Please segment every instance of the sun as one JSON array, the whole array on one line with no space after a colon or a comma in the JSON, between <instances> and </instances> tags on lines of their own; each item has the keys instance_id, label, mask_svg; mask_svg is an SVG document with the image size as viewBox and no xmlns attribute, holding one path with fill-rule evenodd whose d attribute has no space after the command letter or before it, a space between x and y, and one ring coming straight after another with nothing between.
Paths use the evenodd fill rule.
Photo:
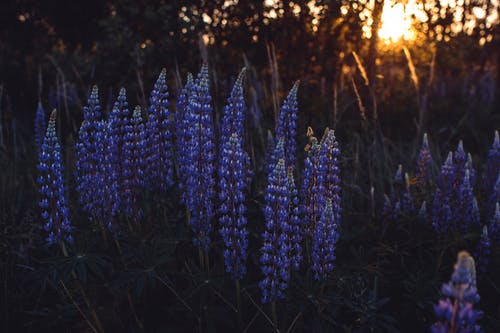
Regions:
<instances>
[{"instance_id":1,"label":"sun","mask_svg":"<svg viewBox=\"0 0 500 333\"><path fill-rule=\"evenodd\" d=\"M409 13L405 9L404 5L400 3L392 4L388 1L385 1L381 19L381 27L378 32L379 37L388 43L395 42L402 40L410 40L415 39L415 34L412 29L411 18Z\"/></svg>"}]
</instances>

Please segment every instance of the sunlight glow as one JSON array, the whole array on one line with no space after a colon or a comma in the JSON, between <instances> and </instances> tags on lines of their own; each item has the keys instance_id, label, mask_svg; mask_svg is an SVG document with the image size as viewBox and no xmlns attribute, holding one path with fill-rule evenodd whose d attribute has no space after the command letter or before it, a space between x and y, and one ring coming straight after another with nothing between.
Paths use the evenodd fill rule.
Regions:
<instances>
[{"instance_id":1,"label":"sunlight glow","mask_svg":"<svg viewBox=\"0 0 500 333\"><path fill-rule=\"evenodd\" d=\"M404 4L398 3L391 5L389 1L385 1L381 19L381 27L378 32L379 37L387 42L395 42L401 40L411 40L415 38L415 34L411 27L411 16L405 9Z\"/></svg>"}]
</instances>

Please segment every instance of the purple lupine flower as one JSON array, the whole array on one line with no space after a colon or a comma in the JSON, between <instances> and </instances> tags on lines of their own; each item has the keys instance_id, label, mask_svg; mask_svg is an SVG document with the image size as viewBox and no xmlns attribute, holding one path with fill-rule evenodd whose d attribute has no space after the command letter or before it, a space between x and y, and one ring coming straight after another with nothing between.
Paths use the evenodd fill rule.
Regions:
<instances>
[{"instance_id":1,"label":"purple lupine flower","mask_svg":"<svg viewBox=\"0 0 500 333\"><path fill-rule=\"evenodd\" d=\"M142 211L138 204L140 200L141 191L144 187L145 177L144 172L146 164L144 157L147 145L144 126L141 113L141 108L136 106L133 113L132 118L125 127L125 131L123 139L122 172L123 181L121 189L122 190L120 202L122 206L120 211L137 223L142 216Z\"/></svg>"},{"instance_id":2,"label":"purple lupine flower","mask_svg":"<svg viewBox=\"0 0 500 333\"><path fill-rule=\"evenodd\" d=\"M148 181L148 185L160 191L165 192L169 187L173 185L173 155L172 132L172 122L169 110L169 95L166 80L166 69L162 69L151 93L149 100L148 116L146 125L147 133L147 160L145 173Z\"/></svg>"},{"instance_id":3,"label":"purple lupine flower","mask_svg":"<svg viewBox=\"0 0 500 333\"><path fill-rule=\"evenodd\" d=\"M107 156L107 171L108 187L107 206L110 210L109 229L116 227L115 222L115 218L123 209L123 197L129 196L127 192L123 190L126 169L130 163L126 158L127 154L125 151L125 137L126 133L131 133L132 129L130 124L131 118L126 97L126 92L125 88L121 88L108 119L106 136L107 140L106 154Z\"/></svg>"},{"instance_id":4,"label":"purple lupine flower","mask_svg":"<svg viewBox=\"0 0 500 333\"><path fill-rule=\"evenodd\" d=\"M473 309L473 305L478 302L480 297L477 292L475 266L474 260L465 250L458 254L457 262L455 265L455 269L450 281L442 286L442 293L445 298L441 299L438 304L434 307L435 313L439 320L430 329L433 333L450 332L481 332L480 327L476 324L476 320L480 319L484 315L482 311Z\"/></svg>"},{"instance_id":5,"label":"purple lupine flower","mask_svg":"<svg viewBox=\"0 0 500 333\"><path fill-rule=\"evenodd\" d=\"M456 150L453 155L453 159L455 166L455 177L454 188L457 189L459 188L460 184L464 178L465 174L467 158L467 154L464 149L463 146L463 142L464 141L460 140Z\"/></svg>"},{"instance_id":6,"label":"purple lupine flower","mask_svg":"<svg viewBox=\"0 0 500 333\"><path fill-rule=\"evenodd\" d=\"M243 92L243 82L246 70L244 67L239 74L228 99L224 111L221 123L221 137L229 139L235 133L239 138L243 138L244 136L245 108L246 109Z\"/></svg>"},{"instance_id":7,"label":"purple lupine flower","mask_svg":"<svg viewBox=\"0 0 500 333\"><path fill-rule=\"evenodd\" d=\"M241 145L244 148L244 138L245 112L246 108L243 91L243 82L246 70L244 67L239 74L228 99L224 111L221 123L221 141L224 142L229 140L232 134L236 134L239 139L240 137ZM250 159L247 153L245 151L246 160L244 169L245 173L246 183L250 184L251 180Z\"/></svg>"},{"instance_id":8,"label":"purple lupine flower","mask_svg":"<svg viewBox=\"0 0 500 333\"><path fill-rule=\"evenodd\" d=\"M432 208L432 224L434 228L438 233L442 234L449 230L451 226L453 216L452 215L452 207L454 191L455 169L453 161L453 154L450 152L445 162L442 167L438 178L437 187L434 196Z\"/></svg>"},{"instance_id":9,"label":"purple lupine flower","mask_svg":"<svg viewBox=\"0 0 500 333\"><path fill-rule=\"evenodd\" d=\"M474 226L475 222L477 223L474 210L474 195L472 186L470 180L469 170L466 170L464 178L458 190L457 206L455 210L455 214L454 218L456 223L459 223L460 228L464 232L470 231L470 228Z\"/></svg>"},{"instance_id":10,"label":"purple lupine flower","mask_svg":"<svg viewBox=\"0 0 500 333\"><path fill-rule=\"evenodd\" d=\"M181 203L185 203L185 191L186 181L188 173L187 172L189 165L189 149L190 145L189 126L189 119L188 115L189 111L188 107L189 101L193 92L194 83L192 74L188 72L186 84L181 91L177 100L175 118L175 148L178 172L178 185L181 192Z\"/></svg>"},{"instance_id":11,"label":"purple lupine flower","mask_svg":"<svg viewBox=\"0 0 500 333\"><path fill-rule=\"evenodd\" d=\"M426 201L425 200L423 201L418 213L418 218L419 220L424 222L427 221L428 217Z\"/></svg>"},{"instance_id":12,"label":"purple lupine flower","mask_svg":"<svg viewBox=\"0 0 500 333\"><path fill-rule=\"evenodd\" d=\"M470 182L473 187L475 185L476 177L476 171L473 165L472 159L472 155L469 153L468 152L467 159L467 160L465 164L465 168L469 173Z\"/></svg>"},{"instance_id":13,"label":"purple lupine flower","mask_svg":"<svg viewBox=\"0 0 500 333\"><path fill-rule=\"evenodd\" d=\"M286 166L295 169L296 145L296 134L298 114L297 96L297 92L300 81L296 81L283 103L280 109L279 116L276 125L276 138L279 140L283 138L284 142L285 158L285 162ZM271 164L275 164L278 160L274 160Z\"/></svg>"},{"instance_id":14,"label":"purple lupine flower","mask_svg":"<svg viewBox=\"0 0 500 333\"><path fill-rule=\"evenodd\" d=\"M289 200L288 214L287 229L283 231L285 232L288 245L281 248L283 249L288 248L289 252L288 256L289 256L291 263L291 267L296 270L299 269L302 258L302 248L301 244L302 240L302 233L300 220L298 192L295 182L293 172L293 168L289 167L288 166L287 177Z\"/></svg>"},{"instance_id":15,"label":"purple lupine flower","mask_svg":"<svg viewBox=\"0 0 500 333\"><path fill-rule=\"evenodd\" d=\"M497 201L495 211L492 218L491 218L489 226L491 240L495 242L500 242L500 205Z\"/></svg>"},{"instance_id":16,"label":"purple lupine flower","mask_svg":"<svg viewBox=\"0 0 500 333\"><path fill-rule=\"evenodd\" d=\"M324 160L325 156L319 152L321 152L321 146L313 135L312 129L309 126L307 134L309 138L309 143L306 148L306 157L304 161L303 180L301 190L301 205L302 225L304 229L304 234L307 241L311 238L316 225L321 217L322 211L324 207L325 187L324 185L325 179L326 164Z\"/></svg>"},{"instance_id":17,"label":"purple lupine flower","mask_svg":"<svg viewBox=\"0 0 500 333\"><path fill-rule=\"evenodd\" d=\"M56 124L56 112L54 109L50 116L45 138L40 148L38 170L40 174L37 180L39 186L41 214L42 218L45 222L44 228L49 234L46 239L48 244L52 244L61 241L73 242L72 231L73 230L69 218L69 211L67 206L63 176L63 169L60 144L59 144L55 128Z\"/></svg>"},{"instance_id":18,"label":"purple lupine flower","mask_svg":"<svg viewBox=\"0 0 500 333\"><path fill-rule=\"evenodd\" d=\"M248 241L248 233L246 229L247 220L245 216L246 209L245 200L245 193L247 186L245 179L245 172L246 158L245 153L241 145L241 138L234 132L229 140L223 143L219 170L219 180L220 188L219 197L220 201L219 212L220 216L219 221L221 226L220 233L224 241L225 246L224 251L224 260L227 272L231 274L233 279L240 279L244 277L246 273L246 268L245 263L247 255Z\"/></svg>"},{"instance_id":19,"label":"purple lupine flower","mask_svg":"<svg viewBox=\"0 0 500 333\"><path fill-rule=\"evenodd\" d=\"M320 154L322 155L321 162L325 164L325 200L331 200L335 223L340 224L341 212L341 200L340 196L341 192L340 183L340 170L338 166L338 159L340 155L340 151L338 142L335 137L335 134L333 130L326 129L324 138Z\"/></svg>"},{"instance_id":20,"label":"purple lupine flower","mask_svg":"<svg viewBox=\"0 0 500 333\"><path fill-rule=\"evenodd\" d=\"M211 221L214 215L215 179L214 171L215 151L215 142L213 118L213 110L211 104L212 99L209 91L208 68L204 63L194 85L192 95L190 96L186 118L189 125L187 128L190 137L188 153L189 162L187 166L186 203L191 214L190 225L195 234L194 244L206 250L208 249L210 241L209 235L211 231Z\"/></svg>"},{"instance_id":21,"label":"purple lupine flower","mask_svg":"<svg viewBox=\"0 0 500 333\"><path fill-rule=\"evenodd\" d=\"M336 258L335 253L335 248L338 237L338 224L336 220L332 202L330 199L327 199L320 219L317 224L313 234L312 247L312 267L315 279L320 280L324 279L334 268L334 262Z\"/></svg>"},{"instance_id":22,"label":"purple lupine flower","mask_svg":"<svg viewBox=\"0 0 500 333\"><path fill-rule=\"evenodd\" d=\"M273 136L271 131L269 130L268 129L267 136L267 143L265 152L264 163L264 171L266 175L269 175L273 170L276 164L276 159L274 156L274 152L276 145L276 143Z\"/></svg>"},{"instance_id":23,"label":"purple lupine flower","mask_svg":"<svg viewBox=\"0 0 500 333\"><path fill-rule=\"evenodd\" d=\"M384 202L382 210L382 214L384 217L392 219L393 213L393 206L390 197L386 194L384 194Z\"/></svg>"},{"instance_id":24,"label":"purple lupine flower","mask_svg":"<svg viewBox=\"0 0 500 333\"><path fill-rule=\"evenodd\" d=\"M404 214L410 214L414 212L415 211L415 207L413 197L411 194L410 183L409 177L408 173L405 173L405 180L403 192L402 192L400 201L401 205L401 210L402 210Z\"/></svg>"},{"instance_id":25,"label":"purple lupine flower","mask_svg":"<svg viewBox=\"0 0 500 333\"><path fill-rule=\"evenodd\" d=\"M497 179L490 193L488 204L487 212L487 216L492 216L494 212L495 206L497 202L500 202L500 172L499 170Z\"/></svg>"},{"instance_id":26,"label":"purple lupine flower","mask_svg":"<svg viewBox=\"0 0 500 333\"><path fill-rule=\"evenodd\" d=\"M91 93L88 99L87 105L83 109L84 118L79 131L79 137L76 146L76 164L77 190L79 194L79 199L84 211L90 214L91 218L99 220L104 217L103 195L104 197L103 179L105 176L103 172L104 144L104 123L102 117L97 86L93 86Z\"/></svg>"},{"instance_id":27,"label":"purple lupine flower","mask_svg":"<svg viewBox=\"0 0 500 333\"><path fill-rule=\"evenodd\" d=\"M429 146L427 133L424 133L423 139L422 146L417 159L417 167L416 178L418 187L423 188L431 182L431 169L433 161Z\"/></svg>"},{"instance_id":28,"label":"purple lupine flower","mask_svg":"<svg viewBox=\"0 0 500 333\"><path fill-rule=\"evenodd\" d=\"M394 178L395 183L398 184L402 185L404 184L403 177L402 165L400 164L399 164L395 175Z\"/></svg>"},{"instance_id":29,"label":"purple lupine flower","mask_svg":"<svg viewBox=\"0 0 500 333\"><path fill-rule=\"evenodd\" d=\"M34 139L36 152L39 153L42 144L45 136L45 132L47 127L46 121L46 117L45 112L41 103L42 102L39 102L37 107L35 116L34 133Z\"/></svg>"},{"instance_id":30,"label":"purple lupine flower","mask_svg":"<svg viewBox=\"0 0 500 333\"><path fill-rule=\"evenodd\" d=\"M483 178L483 188L485 192L487 197L490 196L494 186L499 176L500 164L500 143L499 132L495 130L494 141L490 150L489 151L485 167Z\"/></svg>"},{"instance_id":31,"label":"purple lupine flower","mask_svg":"<svg viewBox=\"0 0 500 333\"><path fill-rule=\"evenodd\" d=\"M278 161L275 168L268 176L268 183L266 189L264 214L266 223L263 235L263 244L261 248L261 268L264 278L259 284L262 291L262 302L266 303L271 302L284 297L284 292L287 288L290 277L291 262L286 244L286 231L289 227L288 222L290 199L289 187L285 165L285 161L282 157L284 154L284 147L283 138L278 142L275 152L276 156L281 156Z\"/></svg>"},{"instance_id":32,"label":"purple lupine flower","mask_svg":"<svg viewBox=\"0 0 500 333\"><path fill-rule=\"evenodd\" d=\"M491 245L490 238L488 235L488 227L485 225L482 230L481 236L476 250L475 256L478 262L478 269L482 274L486 273L491 252Z\"/></svg>"}]
</instances>

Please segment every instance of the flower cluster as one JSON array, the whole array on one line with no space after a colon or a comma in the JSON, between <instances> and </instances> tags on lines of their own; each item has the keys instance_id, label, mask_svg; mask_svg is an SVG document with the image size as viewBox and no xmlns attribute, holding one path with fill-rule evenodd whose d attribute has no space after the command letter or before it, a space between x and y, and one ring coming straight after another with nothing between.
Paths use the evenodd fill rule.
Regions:
<instances>
[{"instance_id":1,"label":"flower cluster","mask_svg":"<svg viewBox=\"0 0 500 333\"><path fill-rule=\"evenodd\" d=\"M291 263L289 253L287 232L289 229L288 221L289 217L290 197L287 175L284 158L280 158L277 163L274 169L268 176L268 184L266 188L265 200L266 204L264 211L265 220L266 222L265 231L262 236L263 240L263 244L261 250L261 268L264 278L259 284L262 291L262 302L271 302L283 297L290 278L290 271ZM280 140L276 148L276 156L284 156L283 140Z\"/></svg>"},{"instance_id":2,"label":"flower cluster","mask_svg":"<svg viewBox=\"0 0 500 333\"><path fill-rule=\"evenodd\" d=\"M220 190L219 194L220 204L218 211L220 215L219 221L221 226L220 232L225 243L224 256L226 270L235 279L241 279L246 273L245 263L248 245L245 214L246 210L245 195L248 185L247 177L248 171L248 156L244 150L243 146L245 106L242 83L245 69L243 69L235 83L224 110L222 122L221 135L222 146L219 161L219 178Z\"/></svg>"},{"instance_id":3,"label":"flower cluster","mask_svg":"<svg viewBox=\"0 0 500 333\"><path fill-rule=\"evenodd\" d=\"M141 109L138 105L134 110L131 121L125 127L125 131L123 139L122 174L122 190L121 203L122 205L121 212L136 222L142 215L142 211L138 206L139 199L141 191L144 185L144 180L145 160L143 156L146 149L146 141L143 121L142 120Z\"/></svg>"},{"instance_id":4,"label":"flower cluster","mask_svg":"<svg viewBox=\"0 0 500 333\"><path fill-rule=\"evenodd\" d=\"M316 279L324 279L328 273L332 271L335 258L335 247L338 237L338 225L334 213L332 201L327 199L321 217L318 222L313 234L312 251L312 258L314 275Z\"/></svg>"},{"instance_id":5,"label":"flower cluster","mask_svg":"<svg viewBox=\"0 0 500 333\"><path fill-rule=\"evenodd\" d=\"M417 184L422 189L431 182L431 169L433 161L429 146L428 137L426 132L423 137L422 147L421 148L417 160L417 170L416 174Z\"/></svg>"},{"instance_id":6,"label":"flower cluster","mask_svg":"<svg viewBox=\"0 0 500 333\"><path fill-rule=\"evenodd\" d=\"M169 97L168 88L166 82L166 70L163 69L158 78L151 93L149 100L148 116L146 124L147 140L146 150L147 152L145 172L149 186L164 192L173 184L173 155L172 132L172 122L170 118L169 105Z\"/></svg>"},{"instance_id":7,"label":"flower cluster","mask_svg":"<svg viewBox=\"0 0 500 333\"><path fill-rule=\"evenodd\" d=\"M298 80L293 86L284 101L280 109L279 116L276 125L276 136L277 140L284 139L284 153L286 165L295 169L296 147L296 133L298 114L297 93L299 84ZM272 161L272 166L277 162L277 158Z\"/></svg>"},{"instance_id":8,"label":"flower cluster","mask_svg":"<svg viewBox=\"0 0 500 333\"><path fill-rule=\"evenodd\" d=\"M99 100L99 94L97 86L94 86L88 99L87 105L83 109L84 118L79 131L79 139L76 145L76 164L77 190L79 194L79 198L84 210L91 215L91 218L98 219L102 218L104 208L102 204L104 195L103 190L103 179L105 176L102 169L102 163L104 156L104 122L102 118Z\"/></svg>"},{"instance_id":9,"label":"flower cluster","mask_svg":"<svg viewBox=\"0 0 500 333\"><path fill-rule=\"evenodd\" d=\"M441 234L445 233L450 227L452 220L453 185L455 177L455 167L453 163L453 155L451 151L441 169L437 184L437 187L434 195L434 199L432 207L432 224L436 231Z\"/></svg>"},{"instance_id":10,"label":"flower cluster","mask_svg":"<svg viewBox=\"0 0 500 333\"><path fill-rule=\"evenodd\" d=\"M180 93L177 100L175 118L175 150L177 159L178 171L178 186L181 192L181 203L185 203L185 189L187 176L187 172L189 165L188 150L190 142L189 129L188 104L193 92L194 82L192 74L188 72L186 84Z\"/></svg>"},{"instance_id":11,"label":"flower cluster","mask_svg":"<svg viewBox=\"0 0 500 333\"><path fill-rule=\"evenodd\" d=\"M186 203L191 215L190 225L195 234L194 244L206 250L209 246L210 240L209 236L211 231L211 221L214 215L215 179L214 171L215 153L215 142L213 118L213 110L211 104L212 100L209 90L209 83L208 66L204 64L194 84L192 93L189 97L187 114L185 115L188 126L186 127L187 135L190 139L188 143L187 154L188 162L186 166L187 170L184 171L187 176L186 189Z\"/></svg>"},{"instance_id":12,"label":"flower cluster","mask_svg":"<svg viewBox=\"0 0 500 333\"><path fill-rule=\"evenodd\" d=\"M115 219L123 209L123 200L127 201L129 194L124 191L124 167L128 167L129 161L126 160L127 153L124 146L126 133L132 130L130 123L131 119L126 96L126 90L121 88L108 119L107 124L106 142L107 168L108 191L107 202L107 206L110 210L110 215L109 226L111 229L115 227Z\"/></svg>"},{"instance_id":13,"label":"flower cluster","mask_svg":"<svg viewBox=\"0 0 500 333\"><path fill-rule=\"evenodd\" d=\"M41 214L42 218L45 222L45 229L49 234L46 241L51 244L63 241L73 242L72 231L72 227L69 218L69 213L65 193L65 188L63 178L63 168L61 155L61 151L56 132L56 110L51 113L45 137L40 149L38 166L39 176L37 180L39 186Z\"/></svg>"},{"instance_id":14,"label":"flower cluster","mask_svg":"<svg viewBox=\"0 0 500 333\"><path fill-rule=\"evenodd\" d=\"M495 130L494 140L491 148L489 151L486 163L483 180L483 187L485 192L487 196L491 194L496 181L500 178L500 141L499 132Z\"/></svg>"},{"instance_id":15,"label":"flower cluster","mask_svg":"<svg viewBox=\"0 0 500 333\"><path fill-rule=\"evenodd\" d=\"M34 133L35 139L34 137L35 147L38 154L40 149L40 148L43 142L47 125L46 122L46 118L45 111L42 106L41 102L39 102L37 107L35 116Z\"/></svg>"},{"instance_id":16,"label":"flower cluster","mask_svg":"<svg viewBox=\"0 0 500 333\"><path fill-rule=\"evenodd\" d=\"M442 286L442 293L445 298L441 299L434 309L439 321L431 327L432 333L461 332L481 332L480 328L475 322L482 317L482 311L473 309L473 305L478 302L480 297L477 292L475 266L474 260L467 252L463 251L458 254L457 262L450 281Z\"/></svg>"}]
</instances>

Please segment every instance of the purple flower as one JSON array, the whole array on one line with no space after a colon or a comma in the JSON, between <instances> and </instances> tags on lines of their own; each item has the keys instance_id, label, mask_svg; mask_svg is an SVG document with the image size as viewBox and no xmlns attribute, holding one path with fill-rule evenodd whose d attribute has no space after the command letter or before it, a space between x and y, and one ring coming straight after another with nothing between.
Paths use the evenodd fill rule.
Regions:
<instances>
[{"instance_id":1,"label":"purple flower","mask_svg":"<svg viewBox=\"0 0 500 333\"><path fill-rule=\"evenodd\" d=\"M483 187L485 192L488 197L491 193L499 176L500 164L500 143L499 132L495 131L493 144L489 151L483 177Z\"/></svg>"},{"instance_id":2,"label":"purple flower","mask_svg":"<svg viewBox=\"0 0 500 333\"><path fill-rule=\"evenodd\" d=\"M481 332L480 326L476 325L476 320L480 319L483 315L482 311L472 309L473 305L479 301L479 297L476 287L476 277L474 260L465 250L458 254L457 262L450 281L442 286L442 294L444 296L434 308L438 321L431 328L432 333L443 332Z\"/></svg>"},{"instance_id":3,"label":"purple flower","mask_svg":"<svg viewBox=\"0 0 500 333\"><path fill-rule=\"evenodd\" d=\"M215 140L214 131L212 101L209 89L208 67L204 63L194 85L192 94L190 95L187 114L185 115L188 126L186 127L187 133L190 138L187 149L188 155L188 161L186 173L187 178L186 187L186 200L187 206L191 214L190 223L195 236L193 241L195 245L207 250L210 242L211 222L214 215L215 181L215 170L214 166L215 158Z\"/></svg>"},{"instance_id":4,"label":"purple flower","mask_svg":"<svg viewBox=\"0 0 500 333\"><path fill-rule=\"evenodd\" d=\"M265 231L262 236L263 240L260 260L261 264L261 268L264 278L259 284L262 291L262 302L266 303L274 301L280 298L284 298L284 291L286 290L290 276L291 261L289 255L289 246L287 236L290 207L290 202L289 183L285 166L283 140L280 140L277 145L275 154L280 157L274 169L268 176L268 184L266 188L265 200L266 204L264 209L265 223Z\"/></svg>"},{"instance_id":5,"label":"purple flower","mask_svg":"<svg viewBox=\"0 0 500 333\"><path fill-rule=\"evenodd\" d=\"M497 201L495 208L495 211L490 221L489 228L491 240L495 242L500 242L500 205Z\"/></svg>"},{"instance_id":6,"label":"purple flower","mask_svg":"<svg viewBox=\"0 0 500 333\"><path fill-rule=\"evenodd\" d=\"M417 170L416 174L417 184L420 188L423 188L431 182L431 169L433 161L429 146L427 133L425 133L423 137L423 141L421 151L420 149L419 155L417 159Z\"/></svg>"},{"instance_id":7,"label":"purple flower","mask_svg":"<svg viewBox=\"0 0 500 333\"><path fill-rule=\"evenodd\" d=\"M130 147L125 146L125 141L130 140L130 136L132 132L131 117L126 96L126 92L125 88L121 88L108 119L107 125L106 142L107 177L108 183L107 185L108 193L106 200L108 209L110 210L108 225L110 229L115 228L116 217L123 211L124 205L123 200L127 201L128 193L124 190L125 174L130 163Z\"/></svg>"},{"instance_id":8,"label":"purple flower","mask_svg":"<svg viewBox=\"0 0 500 333\"><path fill-rule=\"evenodd\" d=\"M450 229L452 221L452 205L454 197L455 167L451 151L441 169L437 184L437 187L434 196L432 208L432 224L434 228L438 233L443 234Z\"/></svg>"},{"instance_id":9,"label":"purple flower","mask_svg":"<svg viewBox=\"0 0 500 333\"><path fill-rule=\"evenodd\" d=\"M325 200L331 200L335 223L339 224L341 215L341 201L340 194L341 190L340 185L340 170L338 166L340 154L339 145L335 137L335 134L333 130L326 129L320 155L321 153L321 163L324 163L325 173Z\"/></svg>"},{"instance_id":10,"label":"purple flower","mask_svg":"<svg viewBox=\"0 0 500 333\"><path fill-rule=\"evenodd\" d=\"M51 113L44 141L40 149L38 166L39 176L37 180L39 186L41 215L45 223L44 228L49 234L46 241L51 244L61 241L73 242L72 231L73 230L69 218L69 213L65 193L65 188L63 178L63 168L60 147L55 129L56 121L56 110Z\"/></svg>"},{"instance_id":11,"label":"purple flower","mask_svg":"<svg viewBox=\"0 0 500 333\"><path fill-rule=\"evenodd\" d=\"M320 219L318 222L314 231L312 243L312 259L314 276L318 280L324 279L334 268L334 262L336 258L335 253L335 248L338 237L338 224L335 218L332 201L327 199Z\"/></svg>"},{"instance_id":12,"label":"purple flower","mask_svg":"<svg viewBox=\"0 0 500 333\"><path fill-rule=\"evenodd\" d=\"M46 117L45 112L41 103L42 102L39 102L37 107L35 116L34 133L35 139L34 137L35 147L38 154L40 149L40 148L43 142L47 125L46 122Z\"/></svg>"},{"instance_id":13,"label":"purple flower","mask_svg":"<svg viewBox=\"0 0 500 333\"><path fill-rule=\"evenodd\" d=\"M83 110L84 114L84 118L79 131L79 137L76 146L76 166L77 188L80 202L83 206L83 210L90 214L91 218L99 221L104 219L105 213L104 198L106 194L103 186L105 177L104 170L105 128L105 124L102 118L97 85L93 87L87 103Z\"/></svg>"},{"instance_id":14,"label":"purple flower","mask_svg":"<svg viewBox=\"0 0 500 333\"><path fill-rule=\"evenodd\" d=\"M491 245L490 238L488 235L488 226L483 226L481 235L476 251L475 255L477 259L478 263L479 271L484 274L487 270L489 259L491 252Z\"/></svg>"},{"instance_id":15,"label":"purple flower","mask_svg":"<svg viewBox=\"0 0 500 333\"><path fill-rule=\"evenodd\" d=\"M146 149L146 141L144 125L142 119L141 108L137 105L133 113L132 118L125 130L123 141L122 169L121 204L121 212L136 222L142 217L142 211L138 204L141 193L144 186L144 173L146 162L144 158Z\"/></svg>"},{"instance_id":16,"label":"purple flower","mask_svg":"<svg viewBox=\"0 0 500 333\"><path fill-rule=\"evenodd\" d=\"M188 176L187 172L189 165L189 152L190 142L189 113L188 104L193 92L194 84L193 78L191 73L188 73L186 84L182 90L177 100L175 118L175 151L177 159L178 169L178 185L181 192L181 203L185 203L185 194L186 180Z\"/></svg>"},{"instance_id":17,"label":"purple flower","mask_svg":"<svg viewBox=\"0 0 500 333\"><path fill-rule=\"evenodd\" d=\"M148 116L146 125L147 135L147 153L143 152L146 156L147 163L145 173L149 186L164 192L173 184L173 155L172 132L172 122L169 110L169 97L168 88L166 82L166 70L163 69L158 78L151 93L149 100Z\"/></svg>"},{"instance_id":18,"label":"purple flower","mask_svg":"<svg viewBox=\"0 0 500 333\"><path fill-rule=\"evenodd\" d=\"M276 136L277 140L284 139L285 160L286 166L295 169L296 145L296 134L298 114L297 96L297 92L300 81L296 81L282 105L280 109L279 115L276 126ZM273 160L271 165L274 165L278 160Z\"/></svg>"},{"instance_id":19,"label":"purple flower","mask_svg":"<svg viewBox=\"0 0 500 333\"><path fill-rule=\"evenodd\" d=\"M306 240L311 238L316 225L321 217L324 206L325 196L325 178L326 166L324 154L320 154L321 150L321 146L317 139L313 135L312 129L308 128L309 143L306 148L306 157L304 161L303 180L301 190L301 207L302 223Z\"/></svg>"},{"instance_id":20,"label":"purple flower","mask_svg":"<svg viewBox=\"0 0 500 333\"><path fill-rule=\"evenodd\" d=\"M472 186L470 182L470 177L469 170L466 170L464 178L459 187L458 192L457 206L455 210L455 222L460 226L462 231L466 232L470 231L470 228L480 223L477 219L477 213L475 212L474 201L474 195Z\"/></svg>"}]
</instances>

